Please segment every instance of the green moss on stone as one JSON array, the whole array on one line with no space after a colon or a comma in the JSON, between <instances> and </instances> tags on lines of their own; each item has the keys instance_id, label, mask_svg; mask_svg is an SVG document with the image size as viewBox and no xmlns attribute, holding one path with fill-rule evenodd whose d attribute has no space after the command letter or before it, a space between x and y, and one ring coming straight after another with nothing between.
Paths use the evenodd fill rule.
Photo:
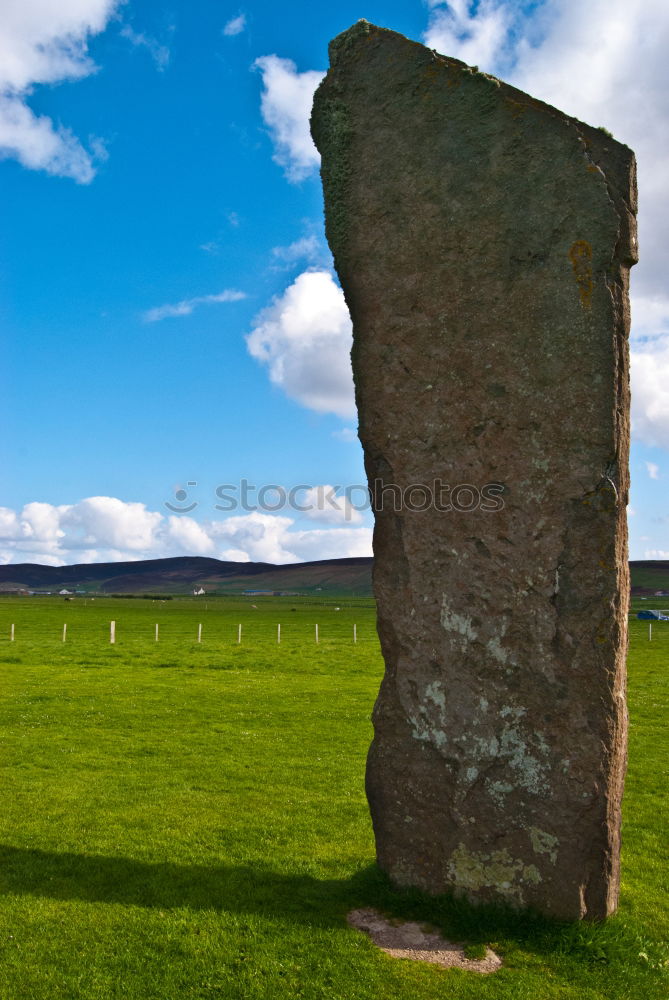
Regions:
<instances>
[{"instance_id":1,"label":"green moss on stone","mask_svg":"<svg viewBox=\"0 0 669 1000\"><path fill-rule=\"evenodd\" d=\"M348 107L343 101L321 94L317 94L312 117L312 133L322 157L321 174L324 193L326 235L336 260L342 255L347 233L347 191L352 172L351 142L352 129Z\"/></svg>"}]
</instances>

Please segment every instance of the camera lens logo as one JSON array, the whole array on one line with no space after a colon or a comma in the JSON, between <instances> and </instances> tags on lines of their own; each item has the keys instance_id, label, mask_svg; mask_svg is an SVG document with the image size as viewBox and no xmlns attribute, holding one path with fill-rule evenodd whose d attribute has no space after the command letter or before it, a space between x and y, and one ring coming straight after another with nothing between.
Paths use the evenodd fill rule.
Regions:
<instances>
[{"instance_id":1,"label":"camera lens logo","mask_svg":"<svg viewBox=\"0 0 669 1000\"><path fill-rule=\"evenodd\" d=\"M174 497L177 502L177 505L167 501L163 504L166 508L175 513L188 513L194 510L198 505L198 501L192 501L189 505L184 505L188 499L188 491L182 487L175 489ZM186 487L197 487L197 481L189 481Z\"/></svg>"}]
</instances>

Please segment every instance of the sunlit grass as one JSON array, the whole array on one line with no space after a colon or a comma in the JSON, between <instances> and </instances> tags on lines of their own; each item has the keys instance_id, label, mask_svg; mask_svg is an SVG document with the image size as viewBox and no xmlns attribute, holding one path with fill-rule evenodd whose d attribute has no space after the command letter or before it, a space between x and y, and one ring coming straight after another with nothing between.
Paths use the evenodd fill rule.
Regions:
<instances>
[{"instance_id":1,"label":"sunlit grass","mask_svg":"<svg viewBox=\"0 0 669 1000\"><path fill-rule=\"evenodd\" d=\"M218 603L107 601L85 606L53 601L0 602L0 633L2 808L0 812L0 997L4 1000L180 1000L184 998L321 998L331 1000L436 1000L440 998L614 999L666 997L669 981L660 969L669 932L666 823L669 685L669 628L648 642L645 627L634 625L630 664L631 747L625 807L623 890L619 914L603 926L559 924L501 910L473 910L460 902L392 891L374 866L374 848L363 783L370 713L382 671L371 607L308 604L280 601ZM490 977L389 959L344 922L349 908L372 905L394 914L430 922L470 946L492 944L504 958L504 969ZM109 619L118 620L117 645L109 645ZM15 619L17 640L10 644L7 625ZM67 643L59 642L63 621L69 617ZM204 619L203 643L196 643L197 624ZM160 621L160 642L153 641L155 620ZM359 643L352 643L352 623L358 624ZM316 646L313 625L319 622L321 642ZM278 621L282 621L282 643L275 643ZM244 642L235 643L240 620Z\"/></svg>"}]
</instances>

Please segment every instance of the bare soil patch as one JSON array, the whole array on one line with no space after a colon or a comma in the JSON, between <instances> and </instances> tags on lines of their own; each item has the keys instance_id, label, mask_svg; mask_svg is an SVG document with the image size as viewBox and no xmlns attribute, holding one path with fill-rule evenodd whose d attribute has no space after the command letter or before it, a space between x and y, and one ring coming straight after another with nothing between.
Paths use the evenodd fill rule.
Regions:
<instances>
[{"instance_id":1,"label":"bare soil patch","mask_svg":"<svg viewBox=\"0 0 669 1000\"><path fill-rule=\"evenodd\" d=\"M485 957L478 960L467 958L461 946L448 941L437 932L425 930L416 922L392 922L374 909L355 909L347 915L348 924L368 934L372 940L379 948L392 957L422 961L440 965L445 968L457 967L470 971L487 974L497 971L502 965L501 959L491 949L487 949Z\"/></svg>"}]
</instances>

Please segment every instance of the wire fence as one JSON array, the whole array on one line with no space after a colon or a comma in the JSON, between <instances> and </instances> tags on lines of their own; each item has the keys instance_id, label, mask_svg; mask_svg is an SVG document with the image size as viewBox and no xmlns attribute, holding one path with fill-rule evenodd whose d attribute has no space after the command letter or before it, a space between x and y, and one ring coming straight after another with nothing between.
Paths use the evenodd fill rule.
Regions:
<instances>
[{"instance_id":1,"label":"wire fence","mask_svg":"<svg viewBox=\"0 0 669 1000\"><path fill-rule=\"evenodd\" d=\"M302 646L309 644L314 646L344 643L354 646L361 644L379 643L374 624L342 623L272 623L255 621L206 623L162 622L153 623L125 622L119 619L104 623L70 622L61 623L28 621L0 624L0 644L60 643L64 644L91 643L113 645L123 645L127 643L157 644L166 643L239 646L260 644L277 646L298 644Z\"/></svg>"},{"instance_id":2,"label":"wire fence","mask_svg":"<svg viewBox=\"0 0 669 1000\"><path fill-rule=\"evenodd\" d=\"M276 622L254 618L238 621L226 618L206 619L202 622L180 619L166 620L158 622L138 619L97 621L73 620L58 623L54 618L44 620L31 616L21 620L0 622L0 646L41 643L114 645L137 644L147 645L166 644L192 644L206 646L236 646L255 645L272 646L345 644L353 646L379 643L373 618L361 623L333 619L323 622L288 621ZM669 644L669 620L639 620L634 612L629 621L630 642L656 642Z\"/></svg>"},{"instance_id":3,"label":"wire fence","mask_svg":"<svg viewBox=\"0 0 669 1000\"><path fill-rule=\"evenodd\" d=\"M640 620L635 617L629 622L629 630L630 640L665 642L669 639L669 620Z\"/></svg>"}]
</instances>

